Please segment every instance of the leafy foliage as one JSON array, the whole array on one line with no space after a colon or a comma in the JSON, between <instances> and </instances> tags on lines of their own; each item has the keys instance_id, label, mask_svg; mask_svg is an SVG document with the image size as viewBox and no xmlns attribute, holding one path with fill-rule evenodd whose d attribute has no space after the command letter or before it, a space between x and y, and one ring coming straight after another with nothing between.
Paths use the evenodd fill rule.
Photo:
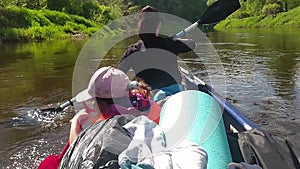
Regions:
<instances>
[{"instance_id":1,"label":"leafy foliage","mask_svg":"<svg viewBox=\"0 0 300 169\"><path fill-rule=\"evenodd\" d=\"M86 35L91 35L99 29L103 25L124 15L133 13L137 11L137 6L133 5L133 3L122 0L47 0L0 0L0 23L1 27L0 36L0 41L7 40L40 40L64 37L63 38L73 35L83 34Z\"/></svg>"},{"instance_id":2,"label":"leafy foliage","mask_svg":"<svg viewBox=\"0 0 300 169\"><path fill-rule=\"evenodd\" d=\"M199 19L201 14L202 14L207 7L206 2L206 0L132 0L133 3L141 8L147 5L150 5L156 8L161 12L162 12L175 15L183 18L192 22L193 22Z\"/></svg>"},{"instance_id":3,"label":"leafy foliage","mask_svg":"<svg viewBox=\"0 0 300 169\"><path fill-rule=\"evenodd\" d=\"M296 19L299 18L299 14L294 13L295 10L299 12L300 0L249 0L243 1L245 0L240 0L241 8L230 16L228 19L218 24L215 28L220 29L218 28L225 27L245 27L249 28L254 27L282 27L286 26L291 27L298 27L300 22L295 22L292 18Z\"/></svg>"},{"instance_id":4,"label":"leafy foliage","mask_svg":"<svg viewBox=\"0 0 300 169\"><path fill-rule=\"evenodd\" d=\"M67 6L70 6L70 1L66 0L58 0L60 1L56 0L47 0L47 8L51 10L62 11L63 8Z\"/></svg>"},{"instance_id":5,"label":"leafy foliage","mask_svg":"<svg viewBox=\"0 0 300 169\"><path fill-rule=\"evenodd\" d=\"M151 5L157 8L162 12L176 15L192 22L198 20L207 7L218 0L0 0L0 40L7 39L19 39L38 40L65 37L82 33L86 35L90 35L100 27L115 19L137 12L142 6ZM284 18L279 17L284 15L282 11L290 11L300 5L300 0L240 0L241 8L229 17L241 19L244 25L238 24L239 27L247 26L254 27L277 25L272 21L274 20L287 25L298 25L298 15L294 14L294 20L289 19L288 15ZM237 24L235 20L221 23L226 23L226 25ZM263 24L262 21L270 21L272 23ZM258 26L253 23L260 23ZM273 20L268 20L268 18L272 18Z\"/></svg>"},{"instance_id":6,"label":"leafy foliage","mask_svg":"<svg viewBox=\"0 0 300 169\"><path fill-rule=\"evenodd\" d=\"M278 4L276 3L272 3L274 4L268 4L263 7L262 12L264 15L269 15L276 16L276 14L282 11L282 7Z\"/></svg>"},{"instance_id":7,"label":"leafy foliage","mask_svg":"<svg viewBox=\"0 0 300 169\"><path fill-rule=\"evenodd\" d=\"M4 9L0 9L0 22L1 26L0 35L0 40L18 40L27 41L36 40L59 39L69 37L73 35L82 33L90 35L96 31L101 25L86 19L86 18L74 15L69 15L62 12L47 10L31 10L26 8L11 6Z\"/></svg>"},{"instance_id":8,"label":"leafy foliage","mask_svg":"<svg viewBox=\"0 0 300 169\"><path fill-rule=\"evenodd\" d=\"M265 16L257 16L240 19L231 19L223 21L214 27L217 29L228 28L233 28L231 27L238 28L257 28L262 27L266 28L277 27L289 27L300 28L300 14L299 16L300 11L300 7L298 7L286 12L278 13L275 17L271 15Z\"/></svg>"},{"instance_id":9,"label":"leafy foliage","mask_svg":"<svg viewBox=\"0 0 300 169\"><path fill-rule=\"evenodd\" d=\"M240 2L242 6L240 10L236 13L240 13L239 14L235 14L236 18L243 18L242 15L243 14L248 14L249 16L270 15L276 15L276 14L281 12L290 10L300 5L300 1L298 0L249 0L243 1L245 0L240 0Z\"/></svg>"}]
</instances>

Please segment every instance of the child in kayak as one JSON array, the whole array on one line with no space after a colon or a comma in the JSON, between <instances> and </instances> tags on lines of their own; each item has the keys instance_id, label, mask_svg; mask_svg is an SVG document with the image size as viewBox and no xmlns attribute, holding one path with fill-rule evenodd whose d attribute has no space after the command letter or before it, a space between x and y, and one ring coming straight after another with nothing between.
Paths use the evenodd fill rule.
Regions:
<instances>
[{"instance_id":1,"label":"child in kayak","mask_svg":"<svg viewBox=\"0 0 300 169\"><path fill-rule=\"evenodd\" d=\"M146 95L149 99L150 88L145 88L146 85L140 82L141 85L129 89L131 83L128 77L125 73L120 70L116 69L112 67L102 67L95 72L91 78L89 83L88 88L76 95L76 102L80 102L84 104L85 109L80 110L70 121L71 123L70 134L68 143L65 146L61 154L54 156L50 156L45 159L40 165L37 169L54 169L58 168L60 162L70 145L77 137L82 130L84 125L90 117L90 113L97 112L95 116L92 119L91 123L96 123L102 120L106 120L116 115L127 114L138 116L143 114L139 109L140 100L136 99L134 104L132 104L137 106L133 107L131 103L129 97L129 93L131 96ZM148 111L148 118L158 123L159 121L160 107L152 101L148 100L151 106L147 109ZM139 89L141 93L137 92ZM139 87L145 87L143 89ZM89 102L92 104L87 104ZM87 105L92 105L91 107ZM144 106L144 110L146 110Z\"/></svg>"},{"instance_id":2,"label":"child in kayak","mask_svg":"<svg viewBox=\"0 0 300 169\"><path fill-rule=\"evenodd\" d=\"M137 110L141 111L142 116L143 115L146 115L149 119L153 120L156 124L159 124L160 114L160 109L161 109L159 105L150 99L151 93L151 87L142 80L137 80L139 81L132 81L129 85L128 87L129 91L129 97L132 104Z\"/></svg>"}]
</instances>

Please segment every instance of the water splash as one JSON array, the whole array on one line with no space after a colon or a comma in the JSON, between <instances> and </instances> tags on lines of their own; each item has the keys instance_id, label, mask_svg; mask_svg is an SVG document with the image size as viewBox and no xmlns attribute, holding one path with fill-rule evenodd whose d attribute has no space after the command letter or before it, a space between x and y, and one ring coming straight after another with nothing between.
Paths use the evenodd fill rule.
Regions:
<instances>
[{"instance_id":1,"label":"water splash","mask_svg":"<svg viewBox=\"0 0 300 169\"><path fill-rule=\"evenodd\" d=\"M22 112L17 114L21 114L20 116L14 117L10 119L0 122L0 126L1 125L8 128L24 128L31 127L37 125L46 126L50 126L55 125L56 120L57 121L61 121L67 119L68 115L72 114L74 111L72 107L67 108L64 110L60 112L56 111L53 105L47 105L46 108L32 108L28 110L30 108L23 107L16 111L18 112Z\"/></svg>"}]
</instances>

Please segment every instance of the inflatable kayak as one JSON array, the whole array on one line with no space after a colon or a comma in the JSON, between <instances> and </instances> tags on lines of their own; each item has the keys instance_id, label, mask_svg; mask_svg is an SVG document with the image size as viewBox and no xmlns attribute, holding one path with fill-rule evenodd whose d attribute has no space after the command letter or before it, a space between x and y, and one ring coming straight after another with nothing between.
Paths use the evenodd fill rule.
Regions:
<instances>
[{"instance_id":1,"label":"inflatable kayak","mask_svg":"<svg viewBox=\"0 0 300 169\"><path fill-rule=\"evenodd\" d=\"M275 137L269 132L260 128L253 122L243 115L240 111L201 80L190 72L181 67L179 67L185 82L184 86L187 91L184 91L174 95L167 101L162 110L160 126L168 126L175 120L169 120L177 114L184 117L188 121L180 121L180 126L190 126L176 131L176 132L185 130L186 134L184 139L197 143L204 148L208 155L208 169L213 168L224 168L231 162L242 164L256 164L265 169L274 169L289 168L293 169L300 168L300 164L294 152L291 144L286 140L282 140ZM186 118L187 114L193 117Z\"/></svg>"},{"instance_id":2,"label":"inflatable kayak","mask_svg":"<svg viewBox=\"0 0 300 169\"><path fill-rule=\"evenodd\" d=\"M230 103L224 99L209 86L190 72L182 68L180 68L185 83L183 85L186 90L179 92L168 98L162 107L159 124L165 133L168 147L171 148L182 141L187 141L199 145L207 154L207 169L220 169L227 168L228 165L235 164L239 167L247 167L247 165L258 165L264 169L299 169L300 165L291 145L287 140L282 141L272 136L272 134L259 128L257 125L247 118L236 108ZM98 158L93 151L100 147L98 144L109 145L105 147L114 150L118 147L124 148L114 155L118 154L126 148L125 140L129 143L130 139L121 126L133 119L130 117L123 117L115 120L122 120L115 123L110 123L113 121L104 121L91 126L96 129L84 131L71 146L63 157L59 168L74 168L69 166L79 165L82 155L90 157L102 167L105 160ZM116 138L110 138L108 130L112 133L124 133L122 134L115 134ZM89 141L93 138L92 133L97 136L99 141ZM106 153L111 151L100 151L105 154L103 157L107 157ZM90 142L98 146L89 146ZM99 129L104 134L97 134ZM85 150L92 150L91 155ZM73 153L78 154L78 156L72 156ZM110 127L110 126L120 125L116 127ZM106 133L108 137L103 137ZM123 140L121 141L112 141L114 140ZM90 148L83 148L87 146Z\"/></svg>"}]
</instances>

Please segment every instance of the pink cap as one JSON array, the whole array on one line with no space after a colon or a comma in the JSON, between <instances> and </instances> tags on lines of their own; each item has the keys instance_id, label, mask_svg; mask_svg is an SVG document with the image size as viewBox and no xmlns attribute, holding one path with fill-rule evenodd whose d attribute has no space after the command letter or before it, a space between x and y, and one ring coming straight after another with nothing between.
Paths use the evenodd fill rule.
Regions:
<instances>
[{"instance_id":1,"label":"pink cap","mask_svg":"<svg viewBox=\"0 0 300 169\"><path fill-rule=\"evenodd\" d=\"M99 98L118 98L128 96L128 90L127 88L130 82L129 78L128 77L125 73L118 69L116 69L112 67L102 67L95 72L91 78L89 82L88 88L82 91L78 94L76 96L76 101L79 102L85 101L94 98L98 97Z\"/></svg>"}]
</instances>

